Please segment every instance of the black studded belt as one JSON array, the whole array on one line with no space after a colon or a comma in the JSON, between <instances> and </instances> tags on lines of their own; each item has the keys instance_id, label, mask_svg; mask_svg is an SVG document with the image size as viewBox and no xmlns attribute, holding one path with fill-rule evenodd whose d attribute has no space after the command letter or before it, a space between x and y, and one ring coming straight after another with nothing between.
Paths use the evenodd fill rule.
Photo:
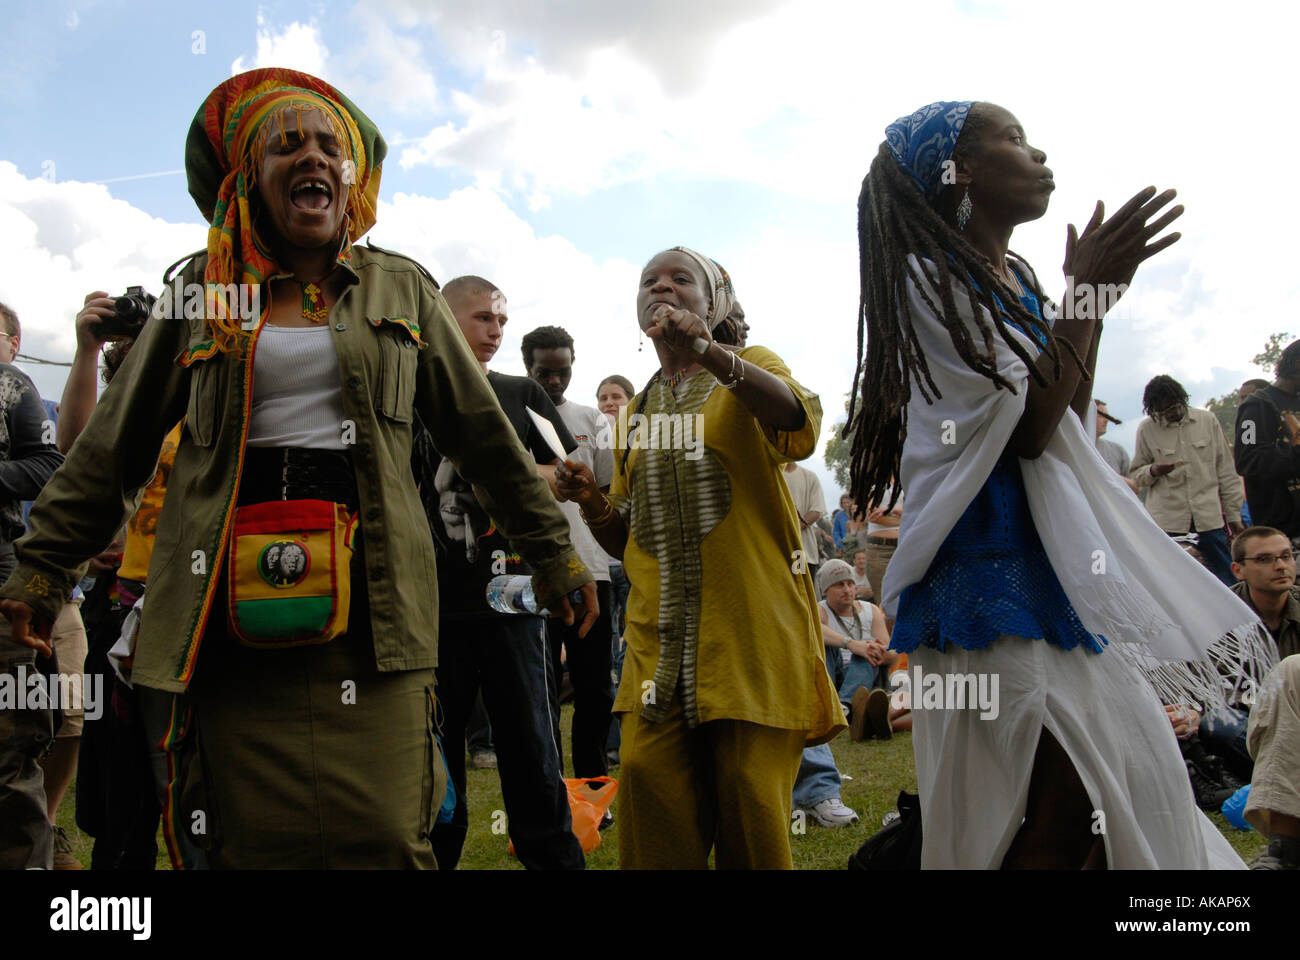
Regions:
<instances>
[{"instance_id":1,"label":"black studded belt","mask_svg":"<svg viewBox=\"0 0 1300 960\"><path fill-rule=\"evenodd\" d=\"M342 503L353 513L358 509L359 499L351 455L348 451L277 447L271 448L247 447L245 453L245 462L237 504L241 506L269 501L314 499Z\"/></svg>"}]
</instances>

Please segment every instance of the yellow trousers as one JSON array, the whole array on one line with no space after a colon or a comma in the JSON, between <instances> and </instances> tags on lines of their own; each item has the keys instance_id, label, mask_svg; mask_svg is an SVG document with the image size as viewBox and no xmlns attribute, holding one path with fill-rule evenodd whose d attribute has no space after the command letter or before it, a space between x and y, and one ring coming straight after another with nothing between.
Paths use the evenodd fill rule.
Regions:
<instances>
[{"instance_id":1,"label":"yellow trousers","mask_svg":"<svg viewBox=\"0 0 1300 960\"><path fill-rule=\"evenodd\" d=\"M618 803L620 862L621 869L707 869L710 850L714 850L717 869L792 869L790 840L792 792L805 741L806 731L780 729L734 720L711 721L689 730L678 697L664 722L650 724L631 712L622 714Z\"/></svg>"}]
</instances>

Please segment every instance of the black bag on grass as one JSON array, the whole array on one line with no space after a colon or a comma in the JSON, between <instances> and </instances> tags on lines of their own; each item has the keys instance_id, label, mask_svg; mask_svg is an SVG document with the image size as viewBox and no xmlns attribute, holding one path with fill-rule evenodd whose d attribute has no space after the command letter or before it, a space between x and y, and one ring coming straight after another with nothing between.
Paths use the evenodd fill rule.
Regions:
<instances>
[{"instance_id":1,"label":"black bag on grass","mask_svg":"<svg viewBox=\"0 0 1300 960\"><path fill-rule=\"evenodd\" d=\"M866 840L855 854L849 855L848 870L919 870L921 865L922 831L921 813L918 795L900 791L897 803L899 817Z\"/></svg>"}]
</instances>

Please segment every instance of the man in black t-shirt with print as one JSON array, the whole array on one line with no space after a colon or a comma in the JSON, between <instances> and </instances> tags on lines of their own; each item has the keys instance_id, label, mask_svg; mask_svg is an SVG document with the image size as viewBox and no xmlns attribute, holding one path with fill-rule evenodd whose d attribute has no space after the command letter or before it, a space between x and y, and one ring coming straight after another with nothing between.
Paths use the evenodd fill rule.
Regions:
<instances>
[{"instance_id":1,"label":"man in black t-shirt with print","mask_svg":"<svg viewBox=\"0 0 1300 960\"><path fill-rule=\"evenodd\" d=\"M60 667L52 653L42 657L33 649L10 641L7 622L0 632L0 686L11 691L11 702L0 703L0 869L50 869L53 865L55 832L49 821L44 775L39 760L47 752L58 728L56 715L47 705L31 701L26 680L41 672L48 678ZM12 364L21 333L16 314L0 302L0 577L7 578L17 565L13 543L24 531L22 500L34 499L62 460L37 390L26 374ZM68 673L81 673L82 664L65 664L60 668Z\"/></svg>"},{"instance_id":2,"label":"man in black t-shirt with print","mask_svg":"<svg viewBox=\"0 0 1300 960\"><path fill-rule=\"evenodd\" d=\"M1252 524L1277 528L1293 540L1300 537L1300 339L1283 349L1273 385L1260 388L1242 401L1238 409L1233 446L1235 468L1244 479Z\"/></svg>"},{"instance_id":3,"label":"man in black t-shirt with print","mask_svg":"<svg viewBox=\"0 0 1300 960\"><path fill-rule=\"evenodd\" d=\"M494 576L532 573L504 538L450 462L441 459L423 428L415 441L413 461L437 554L440 626L437 698L442 710L443 749L457 796L452 822L436 826L431 839L440 869L453 869L460 858L468 828L464 735L480 686L492 729L509 833L521 864L536 869L583 869L585 860L574 833L553 725L559 707L551 695L542 616L495 613L486 602L486 587ZM506 317L505 298L495 286L479 277L461 277L449 282L442 291L508 419L546 477L557 458L527 414L530 407L553 424L566 451L576 449L575 441L544 391L530 379L486 371L499 345Z\"/></svg>"}]
</instances>

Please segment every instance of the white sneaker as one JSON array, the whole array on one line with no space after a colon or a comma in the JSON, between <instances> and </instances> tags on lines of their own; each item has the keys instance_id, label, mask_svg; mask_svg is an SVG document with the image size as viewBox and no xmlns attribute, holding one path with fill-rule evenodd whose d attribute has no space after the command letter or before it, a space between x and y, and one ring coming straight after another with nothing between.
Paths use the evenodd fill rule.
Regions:
<instances>
[{"instance_id":1,"label":"white sneaker","mask_svg":"<svg viewBox=\"0 0 1300 960\"><path fill-rule=\"evenodd\" d=\"M852 825L860 820L857 813L843 804L839 797L833 797L822 801L807 810L815 821L825 827L839 827Z\"/></svg>"}]
</instances>

